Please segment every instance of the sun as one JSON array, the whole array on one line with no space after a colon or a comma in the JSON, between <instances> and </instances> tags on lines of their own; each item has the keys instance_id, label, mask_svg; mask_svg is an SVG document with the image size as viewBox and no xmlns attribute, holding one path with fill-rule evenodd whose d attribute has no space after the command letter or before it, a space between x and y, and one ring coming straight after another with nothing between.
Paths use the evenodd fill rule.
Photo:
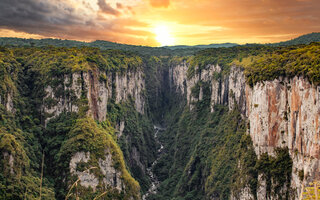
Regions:
<instances>
[{"instance_id":1,"label":"sun","mask_svg":"<svg viewBox=\"0 0 320 200\"><path fill-rule=\"evenodd\" d=\"M154 32L156 35L156 39L160 44L162 46L169 46L174 45L174 39L171 35L169 30L167 26L163 25L159 25L154 28Z\"/></svg>"}]
</instances>

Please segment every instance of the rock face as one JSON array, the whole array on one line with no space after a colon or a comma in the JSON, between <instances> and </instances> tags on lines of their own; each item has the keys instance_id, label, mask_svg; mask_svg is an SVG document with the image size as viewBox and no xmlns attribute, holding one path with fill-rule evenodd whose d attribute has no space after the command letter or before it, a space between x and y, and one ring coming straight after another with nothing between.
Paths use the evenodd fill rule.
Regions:
<instances>
[{"instance_id":1,"label":"rock face","mask_svg":"<svg viewBox=\"0 0 320 200\"><path fill-rule=\"evenodd\" d=\"M51 119L60 115L63 111L74 112L78 112L79 108L75 101L76 100L80 99L81 95L81 74L77 73L75 73L70 76L65 76L63 82L63 90L72 92L72 94L68 96L64 95L58 95L55 87L50 86L46 87L45 90L46 94L45 101L50 102L45 105L44 106L44 112L47 113L48 117L46 119L46 123Z\"/></svg>"},{"instance_id":2,"label":"rock face","mask_svg":"<svg viewBox=\"0 0 320 200\"><path fill-rule=\"evenodd\" d=\"M99 182L98 178L96 178L94 174L90 173L89 170L81 171L77 171L77 165L81 163L88 163L90 159L90 154L88 151L87 153L83 152L77 152L71 159L69 164L70 172L72 175L76 175L79 178L80 182L79 181L80 185L81 185L88 188L89 187L91 187L95 192L97 185L98 187Z\"/></svg>"},{"instance_id":3,"label":"rock face","mask_svg":"<svg viewBox=\"0 0 320 200\"><path fill-rule=\"evenodd\" d=\"M14 107L12 97L13 95L10 93L9 92L7 96L6 109L7 111L12 112L14 111Z\"/></svg>"},{"instance_id":4,"label":"rock face","mask_svg":"<svg viewBox=\"0 0 320 200\"><path fill-rule=\"evenodd\" d=\"M9 171L12 176L14 173L14 158L11 153L10 155L8 152L4 152L3 155L2 155L4 160L8 159L6 160L8 160L7 164L8 162Z\"/></svg>"},{"instance_id":5,"label":"rock face","mask_svg":"<svg viewBox=\"0 0 320 200\"><path fill-rule=\"evenodd\" d=\"M185 93L187 78L187 72L188 66L186 62L184 62L178 65L174 66L173 66L169 68L169 72L170 88L174 89L175 92L183 94Z\"/></svg>"},{"instance_id":6,"label":"rock face","mask_svg":"<svg viewBox=\"0 0 320 200\"><path fill-rule=\"evenodd\" d=\"M281 78L275 80L258 83L252 88L246 84L243 69L236 66L232 66L227 76L221 73L221 67L217 65L209 65L189 79L186 74L188 66L185 62L176 66L171 66L169 73L172 90L186 96L187 102L190 108L193 109L192 103L201 100L203 95L200 85L199 94L192 94L192 90L199 81L210 83L211 99L211 109L212 113L216 104L228 105L230 110L237 106L241 112L244 119L248 121L249 126L248 131L252 139L255 151L258 156L266 152L270 155L274 155L276 147L288 147L290 155L293 161L291 186L294 191L295 200L299 197L302 185L314 180L320 178L320 105L319 101L320 95L320 88L309 83L309 81L301 77L294 77L293 79ZM259 182L260 186L257 193L258 199L265 199L265 187L264 181L260 177ZM248 188L244 188L240 199L251 199L253 196L248 194ZM301 173L304 174L301 181Z\"/></svg>"},{"instance_id":7,"label":"rock face","mask_svg":"<svg viewBox=\"0 0 320 200\"><path fill-rule=\"evenodd\" d=\"M120 74L116 74L115 77L116 102L117 103L128 100L129 97L132 97L135 101L135 107L138 112L142 114L144 114L145 101L143 93L143 91L145 88L145 81L143 77L144 77L142 71L136 71L138 72L130 71L128 73Z\"/></svg>"},{"instance_id":8,"label":"rock face","mask_svg":"<svg viewBox=\"0 0 320 200\"><path fill-rule=\"evenodd\" d=\"M13 94L9 92L9 93L6 94L2 96L0 94L0 104L2 104L8 112L12 112L10 113L14 112L13 96Z\"/></svg>"},{"instance_id":9,"label":"rock face","mask_svg":"<svg viewBox=\"0 0 320 200\"><path fill-rule=\"evenodd\" d=\"M63 80L61 80L63 87L56 88L50 85L45 88L46 93L45 102L43 109L48 117L45 120L45 125L51 119L57 117L63 112L80 112L80 106L87 106L87 114L91 116L96 120L105 122L107 113L107 104L112 98L117 104L130 99L134 101L135 108L137 112L144 114L145 100L144 94L145 86L145 82L142 69L130 70L124 73L118 72L103 72L96 69L93 69L86 72L77 72L65 75ZM77 176L80 180L80 185L87 188L91 187L94 191L102 185L116 189L120 192L123 190L125 185L121 178L122 174L113 167L112 160L112 155L106 147L105 159L99 159L98 163L101 177L100 178L88 170L84 171L77 170L78 163L83 163L89 165L85 168L90 168L90 152L78 152L73 155L69 163L70 174ZM125 122L121 121L117 127L119 133L118 137L122 136L125 126ZM132 152L134 159L137 154L139 158L140 153L136 150ZM145 167L141 164L140 168L145 172ZM139 159L137 162L140 163Z\"/></svg>"},{"instance_id":10,"label":"rock face","mask_svg":"<svg viewBox=\"0 0 320 200\"><path fill-rule=\"evenodd\" d=\"M112 164L112 158L110 153L106 153L105 158L106 159L99 159L99 166L104 176L103 181L106 186L111 186L119 191L122 191L124 187L124 186L121 179L121 173L114 168Z\"/></svg>"},{"instance_id":11,"label":"rock face","mask_svg":"<svg viewBox=\"0 0 320 200\"><path fill-rule=\"evenodd\" d=\"M253 141L254 147L257 155L267 152L272 155L276 147L288 147L293 161L293 167L291 184L292 188L297 188L297 194L300 194L301 185L311 181L320 177L320 135L319 118L320 114L319 95L319 88L312 85L306 80L300 77L296 77L289 80L286 79L270 81L256 84L252 89L247 86L246 93L246 101L248 102L247 111L247 115L250 125L249 132ZM304 174L303 180L299 180L299 171Z\"/></svg>"},{"instance_id":12,"label":"rock face","mask_svg":"<svg viewBox=\"0 0 320 200\"><path fill-rule=\"evenodd\" d=\"M238 67L234 66L230 71L229 76L221 78L222 76L222 68L218 65L209 65L203 70L202 70L197 74L189 79L187 77L187 73L188 65L185 63L179 65L170 67L169 73L169 77L171 81L171 87L175 92L179 92L182 94L186 94L187 102L192 110L192 103L202 100L203 96L203 92L201 86L198 96L192 96L192 89L199 81L204 82L210 83L211 95L211 111L214 112L214 105L219 104L228 105L230 109L234 108L236 102L244 115L246 111L246 103L244 94L246 89L245 78L242 69Z\"/></svg>"},{"instance_id":13,"label":"rock face","mask_svg":"<svg viewBox=\"0 0 320 200\"><path fill-rule=\"evenodd\" d=\"M79 182L81 186L88 188L90 187L95 191L97 186L99 185L99 177L92 173L90 173L90 170L80 171L77 170L77 165L83 163L88 163L90 160L90 152L77 152L76 154L72 156L69 166L71 175L75 175L79 178ZM121 192L122 191L124 186L122 182L121 176L121 172L116 170L113 166L111 154L107 151L105 153L105 159L99 159L98 164L99 162L99 169L98 169L103 176L102 180L103 184L106 190L108 186L110 186L116 189Z\"/></svg>"},{"instance_id":14,"label":"rock face","mask_svg":"<svg viewBox=\"0 0 320 200\"><path fill-rule=\"evenodd\" d=\"M145 82L142 70L138 69L122 73L121 72L109 73L103 72L96 70L68 75L64 75L63 86L64 93L62 96L57 89L49 85L45 90L47 95L45 99L51 103L44 106L43 110L48 116L46 119L46 123L51 119L59 115L64 111L73 112L78 112L79 108L79 101L82 95L84 94L88 101L89 108L88 113L93 116L95 120L103 121L106 119L107 109L107 103L111 98L115 99L117 104L130 98L134 100L136 109L139 113L144 114L145 98L143 93L145 88Z\"/></svg>"}]
</instances>

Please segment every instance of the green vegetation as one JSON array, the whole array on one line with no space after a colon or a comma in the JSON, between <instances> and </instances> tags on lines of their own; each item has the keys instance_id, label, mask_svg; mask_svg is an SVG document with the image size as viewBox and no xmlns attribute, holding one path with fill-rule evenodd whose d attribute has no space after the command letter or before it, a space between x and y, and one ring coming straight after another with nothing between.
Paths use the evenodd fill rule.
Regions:
<instances>
[{"instance_id":1,"label":"green vegetation","mask_svg":"<svg viewBox=\"0 0 320 200\"><path fill-rule=\"evenodd\" d=\"M229 199L231 190L235 187L234 183L236 180L241 180L244 174L240 177L235 177L235 172L238 170L237 165L238 158L243 158L242 162L245 169L249 170L255 166L255 155L248 139L249 139L245 132L245 127L241 119L240 113L237 111L228 112L228 108L221 106L217 106L214 113L210 113L204 98L203 102L198 102L195 111L191 111L185 110L177 122L174 120L172 125L161 138L165 144L168 152L161 158L156 167L156 171L158 176L162 181L159 194L153 197L155 199L203 199L206 197L216 197L222 199ZM258 175L252 174L252 178L254 181ZM165 174L166 169L170 174Z\"/></svg>"},{"instance_id":2,"label":"green vegetation","mask_svg":"<svg viewBox=\"0 0 320 200\"><path fill-rule=\"evenodd\" d=\"M90 159L88 162L90 167L97 167L91 170L99 180L101 185L104 177L99 165L99 160L104 160L107 154L111 154L112 162L112 166L121 173L121 178L125 186L125 192L118 199L132 199L130 198L138 199L140 190L139 183L135 181L127 171L122 153L119 147L113 139L112 137L114 129L105 125L104 128L99 128L96 122L90 117L77 119L74 125L67 135L67 139L62 144L59 152L57 155L57 164L59 165L59 169L67 169L63 174L68 173L68 167L72 156L77 152L90 152ZM89 188L81 187L81 191L77 190L81 193L81 198L90 198L94 197ZM95 196L105 191L105 188L101 188L95 192ZM70 185L77 179L71 179ZM116 191L115 196L119 195ZM89 193L84 192L89 190ZM67 178L66 182L69 182Z\"/></svg>"},{"instance_id":3,"label":"green vegetation","mask_svg":"<svg viewBox=\"0 0 320 200\"><path fill-rule=\"evenodd\" d=\"M320 33L318 32L313 32L315 33L306 34L298 37L291 40L277 43L273 44L269 44L269 45L274 46L285 46L296 45L305 44L309 44L313 42L320 42Z\"/></svg>"},{"instance_id":4,"label":"green vegetation","mask_svg":"<svg viewBox=\"0 0 320 200\"><path fill-rule=\"evenodd\" d=\"M25 129L24 133L15 122L12 114L5 111L1 107L1 118L2 118L0 126L0 154L2 157L0 163L0 168L1 172L0 179L0 199L22 199L24 198L31 199L39 198L40 174L39 166L40 162L35 155L38 151L39 146L35 137L36 132ZM45 177L42 187L42 197L48 199L54 199L54 191L50 182ZM32 146L30 144L31 141L37 143Z\"/></svg>"},{"instance_id":5,"label":"green vegetation","mask_svg":"<svg viewBox=\"0 0 320 200\"><path fill-rule=\"evenodd\" d=\"M260 81L272 80L279 77L304 76L316 85L320 85L320 43L286 47L274 47L259 45L248 45L197 51L192 48L180 48L176 49L141 47L117 44L100 41L89 43L48 39L44 40L1 39L14 45L0 49L0 158L0 199L34 199L40 196L41 159L43 151L45 156L44 177L42 184L42 197L46 199L63 199L70 189L70 199L92 199L101 195L106 199L138 199L140 195L148 190L151 182L144 169L151 166L157 155L158 146L153 137L153 124L159 124L167 127L166 131L161 132L160 139L165 148L153 170L161 182L158 194L149 196L149 199L195 200L208 198L229 199L231 195L238 196L243 188L249 187L255 199L258 186L258 176L261 174L267 185L267 197L280 195L279 199L289 199L292 162L287 149L276 149L275 156L264 154L258 159L255 153L250 136L246 132L246 125L237 109L229 111L226 106L216 105L211 114L211 81L200 81L192 88L191 95L197 98L202 90L203 100L191 102L192 111L186 104L186 97L173 93L168 76L170 66L185 62L190 66L187 72L188 79L196 76L209 65L219 65L223 71L213 74L214 80L221 80L229 71L231 65L243 67L249 85L253 86ZM128 100L115 103L115 74L121 75L136 70L143 70L146 86L144 93L146 99L145 114L138 113L135 108L134 97L128 96ZM93 99L88 99L87 92L97 88L87 88L87 81L105 82L112 97L108 99L106 121L98 122L88 115L89 103ZM95 191L77 184L71 188L72 183L77 183L78 177L71 173L69 168L70 160L78 152L91 153L88 162L79 162L76 167L77 171L82 172L87 170L98 178L99 184ZM99 160L104 159L111 154L112 161L111 165L118 171L125 186L122 192L104 186ZM64 108L57 116L47 113L45 108L53 108L58 104ZM100 50L109 48L122 49L136 51L144 56L119 50ZM304 179L304 171L298 171L299 179ZM75 92L73 86L78 87L81 94ZM123 126L121 133L114 129ZM286 112L282 118L287 119ZM61 47L47 46L56 45Z\"/></svg>"},{"instance_id":6,"label":"green vegetation","mask_svg":"<svg viewBox=\"0 0 320 200\"><path fill-rule=\"evenodd\" d=\"M181 114L177 113L175 117L171 118L172 123L168 125L169 129L161 136L161 140L165 145L166 152L161 158L155 167L155 171L161 182L158 194L151 197L148 199L178 199L180 200L213 198L224 199L229 199L232 194L238 198L242 188L249 187L252 194L255 199L257 198L258 180L258 175L262 175L267 184L267 197L281 195L277 198L284 199L288 199L290 194L290 184L292 168L292 162L287 149L276 149L276 156L274 157L263 154L259 160L254 151L251 138L246 132L246 126L238 110L228 111L227 107L219 105L214 106L215 112L209 113L209 105L210 99L206 98L206 92L204 92L204 99L196 103L194 110L190 111L186 109Z\"/></svg>"},{"instance_id":7,"label":"green vegetation","mask_svg":"<svg viewBox=\"0 0 320 200\"><path fill-rule=\"evenodd\" d=\"M78 48L52 47L48 47L34 48L13 48L9 50L17 57L22 56L18 59L25 65L36 66L41 73L46 75L50 77L51 76L79 71L87 71L96 67L101 70L110 71L124 71L128 69L134 69L138 68L142 66L142 59L138 56L132 53L115 50L111 50L101 51L96 48L86 48L88 47Z\"/></svg>"},{"instance_id":8,"label":"green vegetation","mask_svg":"<svg viewBox=\"0 0 320 200\"><path fill-rule=\"evenodd\" d=\"M273 49L269 47L260 45L262 46L238 46L230 48L226 48L210 49L203 50L190 57L187 62L190 64L187 73L189 79L210 65L219 65L222 69L222 74L227 74L229 70L230 65L233 64L233 60L241 60L249 56L255 56L262 53L272 51Z\"/></svg>"},{"instance_id":9,"label":"green vegetation","mask_svg":"<svg viewBox=\"0 0 320 200\"><path fill-rule=\"evenodd\" d=\"M84 199L92 199L106 191L107 191L109 199L129 199L132 197L138 200L139 192L139 185L131 176L127 170L121 150L112 137L114 134L114 129L107 125L108 123L104 121L104 126L99 126L93 119L88 117L82 118L75 118L75 115L71 113L66 113L61 115L57 118L50 121L47 128L49 141L47 145L50 161L52 167L47 170L52 173L51 176L55 177L57 195L57 198L64 198L67 192L66 187L72 185L77 179L77 177L69 173L69 163L72 156L77 152L90 152L90 158L88 162L81 162L77 164L76 169L80 172L90 169L90 173L94 174L99 180L99 186L94 193L91 188L88 188L78 185L70 192L71 196L70 197L72 200L77 195ZM126 187L124 192L119 193L119 191L109 188L105 189L102 182L104 177L98 162L101 160L105 160L106 155L111 153L112 165L121 175L121 179ZM48 150L55 150L52 152Z\"/></svg>"},{"instance_id":10,"label":"green vegetation","mask_svg":"<svg viewBox=\"0 0 320 200\"><path fill-rule=\"evenodd\" d=\"M109 189L103 198L116 199L128 199L132 197L137 200L140 195L140 187L138 182L134 180L127 169L122 152L118 146L115 132L107 120L98 125L94 120L85 116L88 110L88 100L86 96L87 89L83 81L83 73L93 74L98 70L109 74L116 73L121 74L129 71L141 70L143 63L141 58L135 54L116 50L101 51L95 48L35 47L29 48L0 48L0 68L1 74L0 87L0 154L3 158L0 167L3 172L0 177L0 197L4 199L32 199L39 198L41 163L42 151L45 155L44 178L42 185L42 197L47 199L64 198L70 185L77 179L69 173L69 162L74 153L81 151L92 153L89 163L80 163L77 169L85 169L98 166L99 159L104 159L107 149L112 156L113 161L112 166L119 171L125 188L123 192ZM79 108L78 113L63 112L48 122L47 118L52 116L43 111L44 106L51 108L58 104L60 99L70 102ZM89 170L98 177L100 182L99 188L95 192L79 185L75 189L81 193L82 197L92 199L106 191L102 185L102 175L100 169ZM76 82L81 89L80 99L71 88L72 81ZM153 158L150 149L144 147L145 152L152 156L145 162L150 163ZM47 97L46 89L50 85L54 96ZM80 76L78 80L72 80L75 71ZM102 74L101 81L112 81ZM140 138L135 131L131 137ZM131 141L127 141L127 146L131 147ZM145 189L149 183L146 177ZM12 108L9 113L5 107ZM149 135L148 142L153 142ZM143 137L147 136L144 129ZM140 148L146 144L140 144ZM148 157L143 155L144 160Z\"/></svg>"},{"instance_id":11,"label":"green vegetation","mask_svg":"<svg viewBox=\"0 0 320 200\"><path fill-rule=\"evenodd\" d=\"M219 65L222 69L222 74L228 74L231 65L235 65L243 67L245 71L246 79L247 83L251 86L255 85L258 82L269 80L273 80L280 77L285 77L292 78L295 76L303 76L316 85L320 85L320 60L319 56L320 48L320 43L311 43L310 45L306 45L283 47L253 46L240 46L229 48L209 49L201 51L194 55L188 58L184 58L189 64L187 75L189 79L191 78L210 65ZM173 58L173 63L180 60L177 58Z\"/></svg>"},{"instance_id":12,"label":"green vegetation","mask_svg":"<svg viewBox=\"0 0 320 200\"><path fill-rule=\"evenodd\" d=\"M152 196L148 199L203 199L208 198L229 199L231 194L237 197L243 188L249 187L253 197L257 199L258 175L262 175L267 184L267 197L276 196L281 199L288 199L291 194L290 185L292 166L292 162L287 149L276 149L274 158L264 153L259 160L255 154L250 136L246 134L246 127L238 110L229 111L226 107L218 105L214 107L214 112L210 114L211 82L198 81L191 90L191 96L198 97L201 88L203 95L202 101L191 102L193 108L191 112L188 107L183 110L184 100L171 106L166 116L167 128L161 139L166 151L153 169L161 182L158 194ZM168 62L174 65L184 62L189 63L188 78L196 76L210 64L219 64L222 68L222 72L214 74L215 80L220 80L222 76L227 75L230 65L242 65L246 73L257 59L262 59L277 52L285 52L302 47L289 47L273 48L260 46L227 48L204 50L191 57L174 57ZM169 101L172 103L176 97L169 95ZM306 48L311 48L316 44L311 44Z\"/></svg>"},{"instance_id":13,"label":"green vegetation","mask_svg":"<svg viewBox=\"0 0 320 200\"><path fill-rule=\"evenodd\" d=\"M22 71L21 65L15 55L9 50L4 48L0 48L0 103L0 153L1 157L0 168L1 172L0 179L0 199L21 199L25 198L30 199L39 198L40 176L40 166L41 148L38 138L42 132L39 126L39 119L30 117L31 111L24 100L24 93L20 93L24 89L28 92L26 88L22 88L25 84L24 79L20 79ZM54 199L54 191L51 184L45 176L42 185L42 197L49 199ZM11 110L10 113L7 109Z\"/></svg>"},{"instance_id":14,"label":"green vegetation","mask_svg":"<svg viewBox=\"0 0 320 200\"><path fill-rule=\"evenodd\" d=\"M146 86L148 109L147 111L149 116L150 116L154 123L162 123L163 117L167 112L172 105L173 99L169 96L171 95L170 91L169 78L169 66L171 61L172 61L171 57L163 57L149 56L151 57L145 57L146 68L145 66L144 70L146 77Z\"/></svg>"},{"instance_id":15,"label":"green vegetation","mask_svg":"<svg viewBox=\"0 0 320 200\"><path fill-rule=\"evenodd\" d=\"M273 80L279 77L286 77L291 78L295 76L302 76L308 78L310 82L314 83L316 85L320 85L320 59L319 55L320 51L320 43L313 43L306 46L298 46L282 48L277 50L253 60L253 62L245 67L245 72L247 79L248 84L252 86L258 82L269 80Z\"/></svg>"},{"instance_id":16,"label":"green vegetation","mask_svg":"<svg viewBox=\"0 0 320 200\"><path fill-rule=\"evenodd\" d=\"M118 50L129 51L138 53L142 55L155 56L181 56L192 55L199 51L204 49L215 48L228 48L238 46L238 44L230 43L215 44L190 46L180 45L176 46L156 47L140 46L123 44L106 41L99 40L92 42L83 42L71 40L51 39L30 39L16 38L0 37L0 46L15 47L44 47L48 46L65 47L71 48L72 47L94 47L103 50L115 49ZM310 33L288 41L278 43L270 44L266 44L266 46L284 46L304 44L309 44L313 42L320 42L320 33ZM259 44L247 44L242 46L248 46L257 45Z\"/></svg>"},{"instance_id":17,"label":"green vegetation","mask_svg":"<svg viewBox=\"0 0 320 200\"><path fill-rule=\"evenodd\" d=\"M215 108L215 112L210 113L210 101L211 93L208 83L200 82L193 93L198 92L201 86L203 90L203 99L195 103L192 112L187 108L181 110L179 103L173 106L167 117L167 130L160 137L161 142L165 145L165 152L161 157L154 169L158 178L161 182L158 195L153 195L148 199L203 199L211 197L226 199L230 197L231 191L240 185L234 183L237 181L244 181L244 184L252 184L252 190L255 190L257 183L257 171L255 170L256 158L252 145L250 137L245 134L246 127L244 123L241 119L240 113L236 110L229 112L227 107L218 105ZM240 176L235 176L238 171L238 161L239 157L243 166L244 170Z\"/></svg>"},{"instance_id":18,"label":"green vegetation","mask_svg":"<svg viewBox=\"0 0 320 200\"><path fill-rule=\"evenodd\" d=\"M144 115L142 115L135 110L134 103L132 99L128 101L117 104L112 101L108 102L108 112L107 116L111 121L112 126L114 127L118 125L122 122L124 123L124 128L121 136L119 137L118 142L124 155L125 160L134 178L139 181L143 193L148 190L150 184L150 180L141 167L142 166L149 166L155 158L156 154L156 145L152 135L154 131L153 126L150 120Z\"/></svg>"},{"instance_id":19,"label":"green vegetation","mask_svg":"<svg viewBox=\"0 0 320 200\"><path fill-rule=\"evenodd\" d=\"M290 188L291 182L292 164L292 160L289 154L288 148L278 148L274 150L276 155L275 157L270 156L266 153L262 154L260 158L257 163L256 167L259 173L263 174L263 178L266 180L267 188L267 197L278 195L278 199L289 199L289 194L290 190L287 188ZM280 190L285 187L288 190L282 191Z\"/></svg>"},{"instance_id":20,"label":"green vegetation","mask_svg":"<svg viewBox=\"0 0 320 200\"><path fill-rule=\"evenodd\" d=\"M200 48L191 48L171 50L171 49L163 47L157 47L139 46L122 44L105 41L98 40L90 43L71 40L49 39L30 39L14 38L0 37L0 46L13 47L45 47L50 46L71 48L75 47L80 48L98 48L102 50L111 50L109 49L115 50L128 51L137 53L141 55L154 56L160 56L181 55L191 55L195 52L200 50Z\"/></svg>"}]
</instances>

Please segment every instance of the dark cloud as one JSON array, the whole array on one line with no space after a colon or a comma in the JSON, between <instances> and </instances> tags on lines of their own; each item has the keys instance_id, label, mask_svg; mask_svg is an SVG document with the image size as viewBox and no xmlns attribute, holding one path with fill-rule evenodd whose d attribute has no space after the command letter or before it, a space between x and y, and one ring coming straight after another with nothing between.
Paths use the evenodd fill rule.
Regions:
<instances>
[{"instance_id":1,"label":"dark cloud","mask_svg":"<svg viewBox=\"0 0 320 200\"><path fill-rule=\"evenodd\" d=\"M150 4L154 7L163 7L167 8L170 4L170 0L150 0Z\"/></svg>"},{"instance_id":2,"label":"dark cloud","mask_svg":"<svg viewBox=\"0 0 320 200\"><path fill-rule=\"evenodd\" d=\"M46 37L51 37L67 39L86 40L104 40L129 43L135 42L142 44L151 44L150 39L147 41L142 40L138 41L136 35L142 35L149 38L150 33L146 32L133 31L129 27L146 27L147 25L133 19L119 18L107 18L99 13L115 15L119 15L119 12L115 10L103 1L99 1L100 12L94 11L90 4L86 3L79 6L74 6L70 1L52 0L0 0L0 30L11 30L17 32L21 32L40 35Z\"/></svg>"},{"instance_id":3,"label":"dark cloud","mask_svg":"<svg viewBox=\"0 0 320 200\"><path fill-rule=\"evenodd\" d=\"M104 13L118 16L119 14L120 16L120 12L117 10L113 8L108 4L104 1L106 0L98 0L98 4L100 8L100 10Z\"/></svg>"},{"instance_id":4,"label":"dark cloud","mask_svg":"<svg viewBox=\"0 0 320 200\"><path fill-rule=\"evenodd\" d=\"M60 31L67 28L68 26L81 25L88 23L88 21L74 14L74 11L72 7L65 7L60 4L55 5L43 1L35 0L26 0L22 1L18 0L0 0L0 27L4 28L11 29L18 31L24 31L24 32L41 34L50 31Z\"/></svg>"}]
</instances>

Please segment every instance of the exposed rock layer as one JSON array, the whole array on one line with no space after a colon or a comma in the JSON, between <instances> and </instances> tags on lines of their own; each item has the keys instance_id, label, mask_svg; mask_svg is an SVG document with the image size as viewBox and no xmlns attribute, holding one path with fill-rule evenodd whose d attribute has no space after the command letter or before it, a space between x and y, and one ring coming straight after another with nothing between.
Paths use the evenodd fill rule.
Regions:
<instances>
[{"instance_id":1,"label":"exposed rock layer","mask_svg":"<svg viewBox=\"0 0 320 200\"><path fill-rule=\"evenodd\" d=\"M57 96L55 90L49 85L45 90L47 94L46 99L51 99L57 102L52 106L44 105L44 110L49 116L46 120L46 122L52 118L56 117L64 111L72 112L76 112L79 110L79 106L75 102L81 98L81 94L85 93L85 96L88 100L89 109L88 113L92 115L96 120L103 121L106 119L108 99L114 98L117 104L130 98L134 100L136 109L139 113L144 114L145 100L143 92L145 88L145 82L142 70L137 70L129 71L126 73L107 73L96 70L80 73L74 73L71 75L65 75L63 83L64 87L64 91L69 91L70 95Z\"/></svg>"},{"instance_id":2,"label":"exposed rock layer","mask_svg":"<svg viewBox=\"0 0 320 200\"><path fill-rule=\"evenodd\" d=\"M134 105L137 112L144 114L145 99L144 94L145 86L145 82L142 69L129 70L125 73L118 72L110 73L94 69L86 72L76 72L69 75L64 75L63 84L63 95L55 88L49 85L45 88L46 94L45 101L52 102L52 104L44 104L43 109L48 116L45 121L46 125L49 120L58 116L63 112L79 112L81 106L88 106L87 114L91 116L96 120L101 121L105 121L108 112L107 107L108 102L113 99L115 103L119 103L127 101L132 98ZM125 185L122 180L122 176L121 172L116 170L112 161L112 155L106 146L105 159L99 159L98 163L100 174L104 177L101 179L89 170L82 171L76 170L79 163L87 164L90 169L90 152L78 152L72 155L69 165L71 175L76 175L80 181L80 185L87 188L92 188L94 192L98 186L104 185L106 189L109 187L116 189L120 192L124 189ZM118 137L122 136L125 125L124 121L120 121L118 128L119 133ZM136 163L140 163L140 152L134 147L133 157L137 159ZM86 99L85 105L81 105L81 99ZM139 167L145 172L145 166L141 165Z\"/></svg>"},{"instance_id":3,"label":"exposed rock layer","mask_svg":"<svg viewBox=\"0 0 320 200\"><path fill-rule=\"evenodd\" d=\"M203 97L201 86L199 93L194 96L191 91L199 81L210 83L211 99L211 111L214 112L214 105L219 104L228 105L229 109L233 109L237 105L244 119L248 121L249 126L248 131L252 139L255 151L258 156L266 152L270 155L274 155L276 147L288 147L293 163L291 186L296 191L294 195L296 199L300 196L301 185L320 178L320 107L319 103L320 93L320 88L313 85L307 80L301 77L295 77L292 79L280 78L275 80L258 83L252 88L245 83L245 76L241 68L236 66L232 66L228 75L221 73L222 69L219 65L209 65L189 79L186 74L188 66L185 62L176 66L171 66L169 72L172 90L185 95L190 109L193 109L193 103L201 100ZM262 178L259 179L260 186L257 193L258 199L264 199L265 195L261 192L265 190ZM249 199L253 196L248 194L248 188L244 188L240 199ZM304 178L301 182L299 178L299 171L304 173Z\"/></svg>"}]
</instances>

